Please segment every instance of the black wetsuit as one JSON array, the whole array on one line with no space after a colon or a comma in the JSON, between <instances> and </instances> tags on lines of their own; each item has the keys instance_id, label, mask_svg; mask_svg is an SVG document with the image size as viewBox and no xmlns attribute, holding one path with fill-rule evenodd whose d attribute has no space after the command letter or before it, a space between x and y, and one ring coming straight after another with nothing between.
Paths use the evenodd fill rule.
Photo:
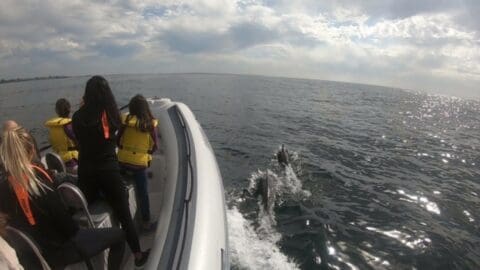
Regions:
<instances>
[{"instance_id":1,"label":"black wetsuit","mask_svg":"<svg viewBox=\"0 0 480 270\"><path fill-rule=\"evenodd\" d=\"M116 153L116 129L109 123L109 139L105 138L104 131L101 120L101 113L84 105L72 116L73 130L78 141L79 155L78 173L79 179L79 187L84 193L89 202L93 202L98 199L100 192L104 195L114 212L115 217L119 220L126 234L126 238L132 252L139 252L140 248L138 236L130 213L127 189L121 175Z\"/></svg>"},{"instance_id":2,"label":"black wetsuit","mask_svg":"<svg viewBox=\"0 0 480 270\"><path fill-rule=\"evenodd\" d=\"M115 228L91 229L80 229L66 209L50 181L41 173L37 173L37 177L47 186L41 196L30 196L30 204L35 222L35 226L30 224L19 203L14 191L9 182L4 171L0 168L0 196L1 200L0 211L8 215L8 225L20 230L33 238L40 248L46 260L53 269L62 269L67 265L79 262L96 255L110 247L109 258L109 269L119 269L123 257L125 238L122 230ZM20 262L25 269L39 269L38 261L28 248L10 234L6 236L16 250Z\"/></svg>"}]
</instances>

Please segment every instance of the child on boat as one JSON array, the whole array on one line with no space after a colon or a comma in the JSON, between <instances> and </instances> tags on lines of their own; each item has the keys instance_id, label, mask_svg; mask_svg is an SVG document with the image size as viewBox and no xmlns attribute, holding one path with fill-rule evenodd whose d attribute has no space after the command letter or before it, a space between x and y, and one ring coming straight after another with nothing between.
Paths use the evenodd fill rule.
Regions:
<instances>
[{"instance_id":1,"label":"child on boat","mask_svg":"<svg viewBox=\"0 0 480 270\"><path fill-rule=\"evenodd\" d=\"M71 107L67 99L62 98L56 101L55 109L57 116L45 122L45 126L49 129L49 139L53 149L61 158L65 164L67 172L75 174L77 173L78 161L78 155L76 139L72 127L72 121L70 117Z\"/></svg>"},{"instance_id":2,"label":"child on boat","mask_svg":"<svg viewBox=\"0 0 480 270\"><path fill-rule=\"evenodd\" d=\"M153 116L150 110L147 100L141 95L136 95L129 101L129 114L122 115L122 125L119 131L117 142L119 150L118 155L119 162L124 169L132 173L136 186L137 195L139 199L139 207L142 215L143 227L144 231L150 231L156 227L151 221L146 169L150 166L152 158L151 154L156 151L158 144L158 133L157 128L158 122Z\"/></svg>"}]
</instances>

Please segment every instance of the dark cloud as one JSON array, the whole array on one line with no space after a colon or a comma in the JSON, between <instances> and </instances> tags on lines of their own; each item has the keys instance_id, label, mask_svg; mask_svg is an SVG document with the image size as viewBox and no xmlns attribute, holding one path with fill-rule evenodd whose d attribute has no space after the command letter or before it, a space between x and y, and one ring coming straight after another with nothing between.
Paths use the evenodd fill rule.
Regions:
<instances>
[{"instance_id":1,"label":"dark cloud","mask_svg":"<svg viewBox=\"0 0 480 270\"><path fill-rule=\"evenodd\" d=\"M252 23L242 23L230 27L226 32L202 31L197 31L174 29L167 31L161 35L161 40L165 42L172 51L183 53L223 52L242 49L265 43L279 38L279 34L275 30L269 29L263 25Z\"/></svg>"},{"instance_id":2,"label":"dark cloud","mask_svg":"<svg viewBox=\"0 0 480 270\"><path fill-rule=\"evenodd\" d=\"M420 1L402 0L386 0L382 1L362 1L358 3L361 10L374 19L401 19L420 14L428 13L443 12L449 14L453 14L460 27L463 27L471 31L475 31L479 37L480 35L480 1L476 0L424 0Z\"/></svg>"},{"instance_id":3,"label":"dark cloud","mask_svg":"<svg viewBox=\"0 0 480 270\"><path fill-rule=\"evenodd\" d=\"M178 30L166 31L161 37L162 41L166 43L170 50L182 53L192 53L209 52L221 50L226 50L225 43L225 36L219 33L214 33L210 31L205 31L201 32L188 30Z\"/></svg>"},{"instance_id":4,"label":"dark cloud","mask_svg":"<svg viewBox=\"0 0 480 270\"><path fill-rule=\"evenodd\" d=\"M140 44L131 42L130 43L122 44L115 43L114 41L100 41L89 47L93 50L99 53L98 54L114 58L121 57L129 57L141 51L142 47Z\"/></svg>"},{"instance_id":5,"label":"dark cloud","mask_svg":"<svg viewBox=\"0 0 480 270\"><path fill-rule=\"evenodd\" d=\"M478 37L480 38L480 1L476 0L458 0L462 11L457 14L456 19L459 24L468 28L475 31Z\"/></svg>"},{"instance_id":6,"label":"dark cloud","mask_svg":"<svg viewBox=\"0 0 480 270\"><path fill-rule=\"evenodd\" d=\"M244 48L259 44L265 43L271 41L280 37L279 33L275 30L270 29L261 24L251 23L243 23L241 24L235 25L229 29L230 35L232 39L236 46L240 48Z\"/></svg>"},{"instance_id":7,"label":"dark cloud","mask_svg":"<svg viewBox=\"0 0 480 270\"><path fill-rule=\"evenodd\" d=\"M404 0L385 0L381 1L361 1L357 3L361 9L368 15L373 17L389 19L400 19L424 13L430 13L450 10L458 5L455 0L424 0L420 1ZM346 7L349 4L345 4Z\"/></svg>"}]
</instances>

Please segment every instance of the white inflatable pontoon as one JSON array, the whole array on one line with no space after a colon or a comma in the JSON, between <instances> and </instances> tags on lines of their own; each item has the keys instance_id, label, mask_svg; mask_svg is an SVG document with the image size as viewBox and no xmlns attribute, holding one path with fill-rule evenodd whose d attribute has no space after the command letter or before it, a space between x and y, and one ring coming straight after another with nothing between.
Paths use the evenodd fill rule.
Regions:
<instances>
[{"instance_id":1,"label":"white inflatable pontoon","mask_svg":"<svg viewBox=\"0 0 480 270\"><path fill-rule=\"evenodd\" d=\"M150 257L145 269L150 270L156 269L165 270L179 269L200 270L230 269L229 263L228 240L225 199L222 179L213 150L203 130L192 112L185 104L173 102L168 99L150 100L152 112L159 121L160 140L161 148L153 158L151 166L153 178L149 180L151 210L153 218L158 218L157 229L153 239L142 239L142 249L151 242Z\"/></svg>"}]
</instances>

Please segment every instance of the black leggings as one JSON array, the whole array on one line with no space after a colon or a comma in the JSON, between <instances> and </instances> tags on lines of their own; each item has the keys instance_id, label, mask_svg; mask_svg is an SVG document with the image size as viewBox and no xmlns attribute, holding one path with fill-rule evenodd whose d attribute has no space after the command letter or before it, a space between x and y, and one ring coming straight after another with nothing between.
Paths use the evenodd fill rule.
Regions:
<instances>
[{"instance_id":1,"label":"black leggings","mask_svg":"<svg viewBox=\"0 0 480 270\"><path fill-rule=\"evenodd\" d=\"M80 229L74 237L60 248L53 254L48 254L47 260L53 269L63 269L65 266L89 259L97 255L101 252L110 247L108 258L108 270L115 270L120 269L123 257L125 244L125 239L123 231L118 228L97 228L95 229Z\"/></svg>"},{"instance_id":2,"label":"black leggings","mask_svg":"<svg viewBox=\"0 0 480 270\"><path fill-rule=\"evenodd\" d=\"M114 169L108 170L89 170L80 164L79 172L79 187L84 193L89 203L93 202L98 199L99 193L101 191L112 208L115 216L120 222L125 233L127 242L132 252L141 252L138 235L130 213L127 189L125 184L119 171Z\"/></svg>"}]
</instances>

